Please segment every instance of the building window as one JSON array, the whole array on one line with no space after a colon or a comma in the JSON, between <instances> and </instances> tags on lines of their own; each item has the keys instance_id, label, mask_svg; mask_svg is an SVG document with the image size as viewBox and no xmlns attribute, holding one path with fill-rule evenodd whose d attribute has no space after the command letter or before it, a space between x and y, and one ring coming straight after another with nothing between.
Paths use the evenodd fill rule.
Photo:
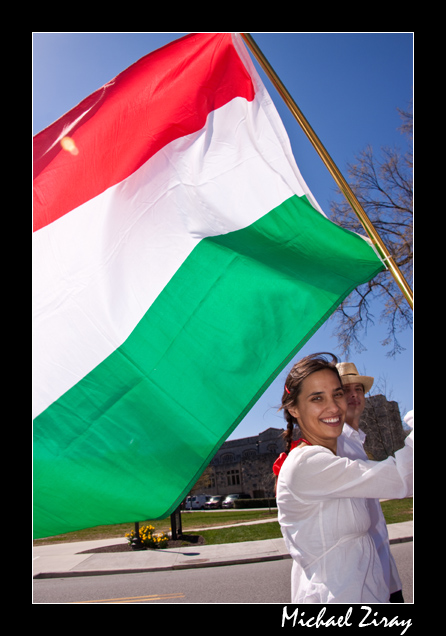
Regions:
<instances>
[{"instance_id":1,"label":"building window","mask_svg":"<svg viewBox=\"0 0 446 636\"><path fill-rule=\"evenodd\" d=\"M244 451L242 457L243 460L252 460L256 458L257 457L257 453L255 450L251 449Z\"/></svg>"},{"instance_id":2,"label":"building window","mask_svg":"<svg viewBox=\"0 0 446 636\"><path fill-rule=\"evenodd\" d=\"M234 454L230 453L225 453L221 458L222 463L232 463L235 461L235 457Z\"/></svg>"},{"instance_id":3,"label":"building window","mask_svg":"<svg viewBox=\"0 0 446 636\"><path fill-rule=\"evenodd\" d=\"M230 486L236 485L240 485L240 479L239 470L229 470L231 471L227 471L227 485Z\"/></svg>"}]
</instances>

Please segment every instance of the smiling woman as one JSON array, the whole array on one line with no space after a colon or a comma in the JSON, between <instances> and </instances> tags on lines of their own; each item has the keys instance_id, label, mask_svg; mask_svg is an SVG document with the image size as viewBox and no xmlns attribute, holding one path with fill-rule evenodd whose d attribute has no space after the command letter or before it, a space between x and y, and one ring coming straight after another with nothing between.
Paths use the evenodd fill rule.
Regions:
<instances>
[{"instance_id":1,"label":"smiling woman","mask_svg":"<svg viewBox=\"0 0 446 636\"><path fill-rule=\"evenodd\" d=\"M287 454L291 451L294 427L299 426L307 444L321 444L336 453L336 441L342 431L347 408L347 404L344 394L340 377L336 365L337 359L331 354L318 354L305 357L297 364L293 366L286 381L284 393L282 399L282 408L287 424L287 429L285 437ZM323 355L331 355L334 363L327 362Z\"/></svg>"},{"instance_id":2,"label":"smiling woman","mask_svg":"<svg viewBox=\"0 0 446 636\"><path fill-rule=\"evenodd\" d=\"M342 431L347 407L346 399L339 379L333 370L327 368L313 373L306 378L302 384L301 394L296 405L288 409L291 415L302 423L300 427L306 439L312 444L320 443L336 453L337 439Z\"/></svg>"},{"instance_id":3,"label":"smiling woman","mask_svg":"<svg viewBox=\"0 0 446 636\"><path fill-rule=\"evenodd\" d=\"M341 434L347 410L347 402L336 366L335 355L330 363L321 353L305 357L293 367L286 381L282 402L282 406L288 425L287 429L288 455L278 472L277 493L278 517L287 548L293 559L291 586L293 603L389 603L390 591L376 547L370 533L371 521L368 499L375 498L397 499L410 496L412 491L412 433L406 440L406 446L381 463L337 456L337 439ZM297 424L303 436L292 446L293 429Z\"/></svg>"}]
</instances>

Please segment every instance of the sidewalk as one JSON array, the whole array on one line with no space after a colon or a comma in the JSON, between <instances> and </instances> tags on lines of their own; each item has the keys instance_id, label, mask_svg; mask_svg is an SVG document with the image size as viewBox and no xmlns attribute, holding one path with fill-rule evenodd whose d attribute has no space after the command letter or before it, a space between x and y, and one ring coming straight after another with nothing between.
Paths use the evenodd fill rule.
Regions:
<instances>
[{"instance_id":1,"label":"sidewalk","mask_svg":"<svg viewBox=\"0 0 446 636\"><path fill-rule=\"evenodd\" d=\"M81 554L81 552L109 545L128 542L125 538L57 544L35 547L33 551L33 578L52 578L155 571L217 566L290 558L282 538L226 544L197 546L169 549L136 551L130 552ZM413 540L413 521L388 525L390 544Z\"/></svg>"}]
</instances>

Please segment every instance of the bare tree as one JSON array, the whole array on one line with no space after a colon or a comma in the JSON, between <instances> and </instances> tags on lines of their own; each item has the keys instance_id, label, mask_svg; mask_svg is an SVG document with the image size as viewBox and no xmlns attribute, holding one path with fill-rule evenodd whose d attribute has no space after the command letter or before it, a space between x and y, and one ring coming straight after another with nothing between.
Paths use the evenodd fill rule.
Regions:
<instances>
[{"instance_id":1,"label":"bare tree","mask_svg":"<svg viewBox=\"0 0 446 636\"><path fill-rule=\"evenodd\" d=\"M381 154L377 157L372 147L368 146L356 158L356 163L348 165L348 182L408 283L412 288L413 272L413 191L412 170L413 166L412 147L412 113L398 110L403 122L399 129L408 139L410 149L404 153L396 148L381 148ZM378 304L382 307L379 320L387 324L387 336L381 344L390 348L387 355L394 356L404 348L398 342L397 334L412 326L412 312L405 298L389 272L382 272L372 280L356 289L337 309L332 318L337 323L334 331L343 354L348 354L353 347L357 352L366 349L361 342L361 335L367 332L368 325L374 325L375 317L372 312L372 301L375 308ZM364 230L347 202L331 202L331 219L343 227L364 235Z\"/></svg>"}]
</instances>

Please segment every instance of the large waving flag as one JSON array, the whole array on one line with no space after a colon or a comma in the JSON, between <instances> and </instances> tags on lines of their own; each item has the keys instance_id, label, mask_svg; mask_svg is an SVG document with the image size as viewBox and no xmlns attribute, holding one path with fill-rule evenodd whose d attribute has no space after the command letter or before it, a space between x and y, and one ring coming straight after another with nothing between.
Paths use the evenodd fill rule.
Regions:
<instances>
[{"instance_id":1,"label":"large waving flag","mask_svg":"<svg viewBox=\"0 0 446 636\"><path fill-rule=\"evenodd\" d=\"M321 213L296 166L285 130L238 34L190 34L142 58L35 137L34 266L34 523L36 538L97 525L165 517L177 507L213 455L288 361L354 288L385 268L368 241L333 224Z\"/></svg>"}]
</instances>

